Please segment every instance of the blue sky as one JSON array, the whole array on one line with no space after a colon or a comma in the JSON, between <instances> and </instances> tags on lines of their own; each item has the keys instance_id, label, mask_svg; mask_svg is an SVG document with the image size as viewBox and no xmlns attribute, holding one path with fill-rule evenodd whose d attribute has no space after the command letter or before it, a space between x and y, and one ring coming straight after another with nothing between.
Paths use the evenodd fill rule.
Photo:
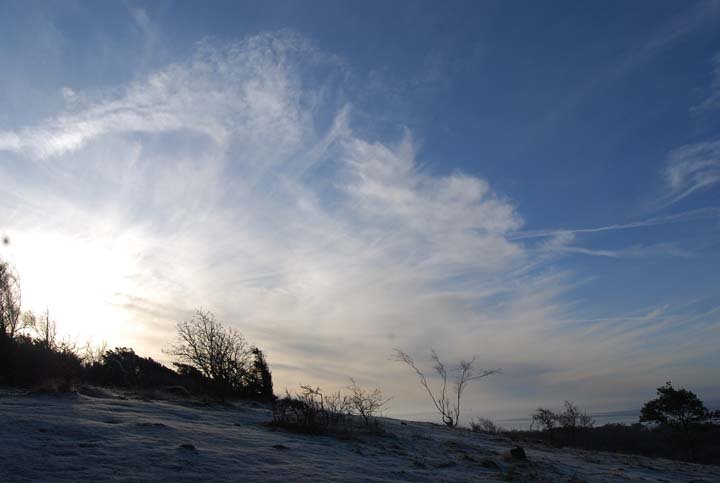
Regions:
<instances>
[{"instance_id":1,"label":"blue sky","mask_svg":"<svg viewBox=\"0 0 720 483\"><path fill-rule=\"evenodd\" d=\"M467 396L476 413L506 416L570 398L596 411L637 406L668 378L710 399L720 398L720 306L718 302L720 252L720 3L716 2L342 2L157 2L0 2L0 154L1 230L13 240L1 253L19 269L26 309L52 308L60 328L77 339L107 340L161 358L176 322L201 305L237 327L268 352L280 388L308 382L335 388L351 376L394 394L394 413L422 413L428 406L405 370L386 361L392 347L404 347L420 359L434 346L448 361L477 354L482 364L506 371Z\"/></svg>"}]
</instances>

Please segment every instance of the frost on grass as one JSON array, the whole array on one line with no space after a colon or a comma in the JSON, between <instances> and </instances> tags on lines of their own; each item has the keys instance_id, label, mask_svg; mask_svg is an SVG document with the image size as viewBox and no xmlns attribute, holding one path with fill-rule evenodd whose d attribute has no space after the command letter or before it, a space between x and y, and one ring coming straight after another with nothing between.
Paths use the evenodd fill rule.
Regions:
<instances>
[{"instance_id":1,"label":"frost on grass","mask_svg":"<svg viewBox=\"0 0 720 483\"><path fill-rule=\"evenodd\" d=\"M0 391L0 482L123 481L181 481L226 482L241 477L246 481L362 481L383 482L406 481L512 481L594 482L635 481L711 482L720 480L720 468L631 456L542 447L525 446L526 460L512 458L513 443L498 437L426 423L406 422L382 418L385 434L363 434L354 438L339 438L329 435L309 435L271 427L266 424L272 418L270 406L245 403L199 406L187 401L144 401L140 399L98 398L78 394L60 395L28 395Z\"/></svg>"}]
</instances>

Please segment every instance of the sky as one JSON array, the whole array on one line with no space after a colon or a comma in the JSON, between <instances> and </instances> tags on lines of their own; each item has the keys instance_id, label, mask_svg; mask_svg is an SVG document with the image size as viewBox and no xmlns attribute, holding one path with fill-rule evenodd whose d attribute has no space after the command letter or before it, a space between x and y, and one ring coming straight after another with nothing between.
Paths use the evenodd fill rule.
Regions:
<instances>
[{"instance_id":1,"label":"sky","mask_svg":"<svg viewBox=\"0 0 720 483\"><path fill-rule=\"evenodd\" d=\"M501 417L525 415L539 405L559 407L566 398L594 412L637 407L668 379L707 400L720 397L720 2L426 1L42 2L0 1L0 233L11 240L0 251L20 275L24 310L49 310L65 338L128 347L169 364L175 324L203 307L267 352L277 391L304 383L335 390L353 378L392 397L389 414L432 419L432 405L408 368L389 360L394 347L408 351L428 372L433 347L448 365L476 355L478 367L503 370L467 390L464 405L470 415Z\"/></svg>"}]
</instances>

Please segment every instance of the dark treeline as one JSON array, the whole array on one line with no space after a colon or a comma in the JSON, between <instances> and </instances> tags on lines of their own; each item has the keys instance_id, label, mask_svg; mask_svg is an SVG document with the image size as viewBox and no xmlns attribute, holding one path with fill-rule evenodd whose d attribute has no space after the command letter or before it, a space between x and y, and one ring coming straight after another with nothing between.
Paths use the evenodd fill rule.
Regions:
<instances>
[{"instance_id":1,"label":"dark treeline","mask_svg":"<svg viewBox=\"0 0 720 483\"><path fill-rule=\"evenodd\" d=\"M530 431L515 430L506 431L487 420L482 419L472 424L472 430L505 435L516 441L541 443L557 447L565 446L597 451L617 452L690 461L706 464L720 464L720 427L716 424L720 419L720 411L710 411L692 391L676 388L669 382L657 389L657 397L644 405L638 422L631 425L611 424L595 427L595 421L586 411L582 411L571 402L565 401L563 410L557 412L547 408L538 408L532 416L533 424Z\"/></svg>"},{"instance_id":2,"label":"dark treeline","mask_svg":"<svg viewBox=\"0 0 720 483\"><path fill-rule=\"evenodd\" d=\"M271 374L261 350L253 347L254 360L242 378L240 384L235 383L232 387L220 385L192 365L176 363L172 369L151 358L137 355L132 349L123 347L104 351L97 360L90 360L79 350L67 344L48 346L42 340L26 335L21 335L11 338L0 334L0 384L63 392L76 390L82 384L129 389L164 389L178 394L249 398L263 400L273 400Z\"/></svg>"},{"instance_id":3,"label":"dark treeline","mask_svg":"<svg viewBox=\"0 0 720 483\"><path fill-rule=\"evenodd\" d=\"M248 342L240 332L219 322L211 312L198 308L189 320L177 322L175 342L162 351L173 359L172 369L149 357L141 357L132 348L78 347L68 342L58 341L55 324L48 311L38 317L31 312L21 313L18 277L8 264L0 259L0 385L19 386L41 391L62 392L77 391L90 396L104 394L92 386L137 390L143 398L167 395L210 397L214 400L241 398L272 402L274 426L313 434L361 431L375 434L382 431L375 417L387 402L379 389L369 390L362 388L351 378L345 394L323 395L320 389L304 385L302 394L292 395L287 392L281 400L274 396L272 374L263 351Z\"/></svg>"},{"instance_id":4,"label":"dark treeline","mask_svg":"<svg viewBox=\"0 0 720 483\"><path fill-rule=\"evenodd\" d=\"M237 397L270 401L274 399L271 373L263 351L249 344L240 333L217 322L210 312L197 310L190 321L177 323L177 343L166 351L175 361L172 369L151 358L139 356L130 348L120 347L110 350L88 346L82 349L69 342L58 342L56 335L56 327L48 313L38 317L30 312L22 313L18 276L7 262L0 260L0 384L58 391L72 391L85 384L119 388L165 390L188 395L192 394L222 398Z\"/></svg>"},{"instance_id":5,"label":"dark treeline","mask_svg":"<svg viewBox=\"0 0 720 483\"><path fill-rule=\"evenodd\" d=\"M630 425L618 424L607 424L599 427L579 428L564 428L560 427L541 431L505 431L501 433L518 442L537 442L560 448L565 446L595 451L615 452L681 460L707 464L720 464L720 426L708 424L701 425L695 428L689 437L666 425L649 426L640 423Z\"/></svg>"}]
</instances>

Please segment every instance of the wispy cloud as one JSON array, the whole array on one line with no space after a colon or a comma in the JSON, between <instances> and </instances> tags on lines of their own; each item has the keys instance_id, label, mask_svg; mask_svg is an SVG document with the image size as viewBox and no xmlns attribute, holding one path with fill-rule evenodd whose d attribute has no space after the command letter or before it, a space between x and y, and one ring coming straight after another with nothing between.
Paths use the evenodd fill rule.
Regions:
<instances>
[{"instance_id":1,"label":"wispy cloud","mask_svg":"<svg viewBox=\"0 0 720 483\"><path fill-rule=\"evenodd\" d=\"M166 338L174 320L168 316L199 305L212 306L228 319L246 321L246 330L269 340L264 344L286 354L290 326L332 341L341 334L420 334L441 329L464 315L467 295L454 299L446 295L499 282L507 271L528 263L522 247L506 238L523 223L514 206L493 191L485 180L459 173L433 177L418 167L410 134L390 146L354 136L347 105L320 106L325 80L304 74L321 64L342 70L335 58L323 54L295 34L266 34L226 46L203 42L190 58L38 125L0 133L0 145L16 168L4 174L16 182L2 189L16 201L2 210L11 216L19 267L28 281L46 271L64 272L58 261L44 260L45 267L32 262L33 252L50 241L63 250L75 243L99 254L92 265L81 261L85 249L76 249L64 259L79 272L67 289L82 293L93 278L111 276L121 287L92 293L114 307L123 308L147 341ZM124 263L102 272L104 255L124 258ZM48 287L43 293L51 304L61 303ZM335 120L322 126L318 109ZM494 295L510 286L505 281L491 290ZM43 304L40 293L28 298ZM78 299L64 305L82 305Z\"/></svg>"},{"instance_id":2,"label":"wispy cloud","mask_svg":"<svg viewBox=\"0 0 720 483\"><path fill-rule=\"evenodd\" d=\"M599 362L618 369L613 353L640 347L643 333L628 335L617 346L563 325L573 308L562 297L579 282L569 273L556 269L521 240L534 237L559 238L558 250L573 251L568 234L674 223L717 214L716 208L627 224L577 230L525 232L518 206L494 190L488 181L460 172L430 173L422 169L411 132L388 144L356 135L350 98L336 103L328 93L346 68L339 59L319 51L299 35L283 32L260 35L228 44L203 41L189 57L130 84L68 106L66 110L39 124L0 132L0 174L3 178L0 217L8 222L13 241L9 252L21 272L28 308L50 305L59 321L97 339L103 336L160 357L176 322L196 306L210 308L269 352L280 388L297 384L303 376L320 383L341 384L352 374L396 388L397 401L408 401L414 390L400 368L377 369L394 345L425 352L431 345L450 357L478 353L491 366L573 368L573 377L590 377ZM562 384L561 374L549 368L545 377Z\"/></svg>"},{"instance_id":3,"label":"wispy cloud","mask_svg":"<svg viewBox=\"0 0 720 483\"><path fill-rule=\"evenodd\" d=\"M714 218L720 216L720 207L705 207L675 214L658 216L632 222L594 227L545 230L518 231L510 236L511 239L516 240L534 238L556 237L562 235L573 234L587 234L604 232L609 231L633 229L694 221L710 218Z\"/></svg>"},{"instance_id":4,"label":"wispy cloud","mask_svg":"<svg viewBox=\"0 0 720 483\"><path fill-rule=\"evenodd\" d=\"M674 203L683 199L694 193L711 188L720 181L720 141L715 140L683 146L670 153L665 169L665 178L670 191L667 203Z\"/></svg>"},{"instance_id":5,"label":"wispy cloud","mask_svg":"<svg viewBox=\"0 0 720 483\"><path fill-rule=\"evenodd\" d=\"M607 249L592 249L574 246L566 246L562 245L554 248L554 251L565 253L572 253L592 256L596 256L621 259L624 258L630 258L654 256L673 256L684 257L691 256L691 253L687 251L670 244L654 244L652 245L635 245L618 249L611 250Z\"/></svg>"}]
</instances>

